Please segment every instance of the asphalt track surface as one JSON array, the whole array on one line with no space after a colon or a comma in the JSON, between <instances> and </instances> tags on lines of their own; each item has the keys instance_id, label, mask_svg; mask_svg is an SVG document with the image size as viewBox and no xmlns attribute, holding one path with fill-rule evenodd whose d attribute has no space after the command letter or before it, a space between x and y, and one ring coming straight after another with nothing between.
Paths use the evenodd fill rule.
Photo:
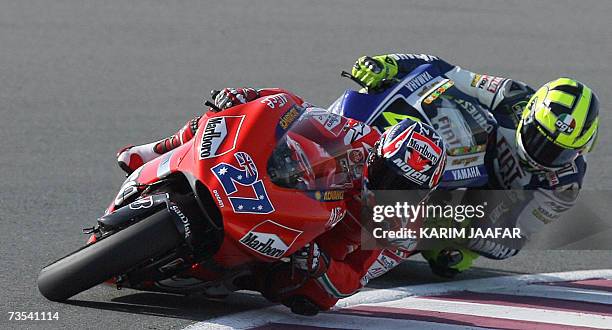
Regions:
<instances>
[{"instance_id":1,"label":"asphalt track surface","mask_svg":"<svg viewBox=\"0 0 612 330\"><path fill-rule=\"evenodd\" d=\"M34 283L41 266L79 247L85 239L79 230L94 223L124 178L115 164L114 152L124 144L146 142L170 133L196 113L200 113L202 98L210 89L228 86L281 86L294 91L314 103L327 105L353 83L339 78L339 70L348 69L358 55L391 52L422 52L434 54L475 71L515 77L535 86L565 74L588 83L597 92L602 102L602 132L598 151L590 157L586 186L591 189L612 189L610 116L612 35L612 2L608 1L394 1L222 1L60 1L0 1L0 235L2 263L0 286L0 328L110 328L153 329L182 328L192 322L267 305L260 297L240 293L223 302L98 287L75 297L70 304L49 303L38 292ZM501 262L479 260L474 269L460 276L464 279L516 273L534 273L612 267L612 251L526 251L512 260ZM381 287L438 281L419 260L406 264L371 286ZM59 311L59 322L8 322L8 311ZM588 204L581 210L609 219L604 200ZM576 222L590 217L578 213Z\"/></svg>"}]
</instances>

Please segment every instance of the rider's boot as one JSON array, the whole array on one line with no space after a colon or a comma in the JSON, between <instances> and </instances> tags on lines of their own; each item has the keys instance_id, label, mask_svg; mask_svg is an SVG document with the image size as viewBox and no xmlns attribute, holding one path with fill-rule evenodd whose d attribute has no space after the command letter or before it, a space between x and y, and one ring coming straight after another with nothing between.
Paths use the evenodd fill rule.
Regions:
<instances>
[{"instance_id":1,"label":"rider's boot","mask_svg":"<svg viewBox=\"0 0 612 330\"><path fill-rule=\"evenodd\" d=\"M187 122L180 130L171 136L155 142L137 146L131 145L121 148L117 153L117 159L119 167L129 175L145 163L150 161L171 150L191 140L195 134L197 130L200 117L197 117Z\"/></svg>"}]
</instances>

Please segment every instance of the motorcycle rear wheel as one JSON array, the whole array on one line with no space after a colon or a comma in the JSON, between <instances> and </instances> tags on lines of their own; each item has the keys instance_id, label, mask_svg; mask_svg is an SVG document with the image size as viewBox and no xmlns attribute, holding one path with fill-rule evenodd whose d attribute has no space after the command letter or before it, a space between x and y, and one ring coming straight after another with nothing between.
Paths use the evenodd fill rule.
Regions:
<instances>
[{"instance_id":1,"label":"motorcycle rear wheel","mask_svg":"<svg viewBox=\"0 0 612 330\"><path fill-rule=\"evenodd\" d=\"M60 302L118 275L123 274L135 266L148 259L162 254L179 246L183 241L169 213L163 210L131 226L99 241L84 247L58 260L42 269L37 281L39 290L43 296L52 301Z\"/></svg>"}]
</instances>

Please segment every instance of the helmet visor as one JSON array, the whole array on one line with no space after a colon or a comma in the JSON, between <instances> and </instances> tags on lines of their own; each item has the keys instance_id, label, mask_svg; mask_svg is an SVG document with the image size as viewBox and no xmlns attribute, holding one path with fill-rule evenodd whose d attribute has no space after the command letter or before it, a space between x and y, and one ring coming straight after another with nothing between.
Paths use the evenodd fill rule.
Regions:
<instances>
[{"instance_id":1,"label":"helmet visor","mask_svg":"<svg viewBox=\"0 0 612 330\"><path fill-rule=\"evenodd\" d=\"M527 125L521 125L520 135L519 148L534 162L543 167L552 168L559 168L565 166L576 158L580 153L581 149L571 149L565 148L557 144L550 140L538 129L537 124Z\"/></svg>"}]
</instances>

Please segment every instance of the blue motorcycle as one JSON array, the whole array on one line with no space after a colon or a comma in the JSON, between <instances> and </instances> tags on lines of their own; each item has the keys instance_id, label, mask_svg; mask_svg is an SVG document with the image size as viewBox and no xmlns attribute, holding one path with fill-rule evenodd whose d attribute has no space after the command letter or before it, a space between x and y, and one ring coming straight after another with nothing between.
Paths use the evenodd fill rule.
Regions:
<instances>
[{"instance_id":1,"label":"blue motorcycle","mask_svg":"<svg viewBox=\"0 0 612 330\"><path fill-rule=\"evenodd\" d=\"M347 72L342 72L343 76L351 79L363 87L360 91L348 90L328 107L328 111L358 120L375 127L381 132L407 118L427 123L436 129L446 142L448 162L439 187L449 189L460 188L481 187L488 182L488 174L485 165L485 154L490 133L496 129L497 123L490 112L481 106L478 100L460 91L455 85L453 80L440 73L437 68L429 64L425 64L416 68L402 79L396 79L384 82L384 90L377 93L367 93L367 88Z\"/></svg>"}]
</instances>

